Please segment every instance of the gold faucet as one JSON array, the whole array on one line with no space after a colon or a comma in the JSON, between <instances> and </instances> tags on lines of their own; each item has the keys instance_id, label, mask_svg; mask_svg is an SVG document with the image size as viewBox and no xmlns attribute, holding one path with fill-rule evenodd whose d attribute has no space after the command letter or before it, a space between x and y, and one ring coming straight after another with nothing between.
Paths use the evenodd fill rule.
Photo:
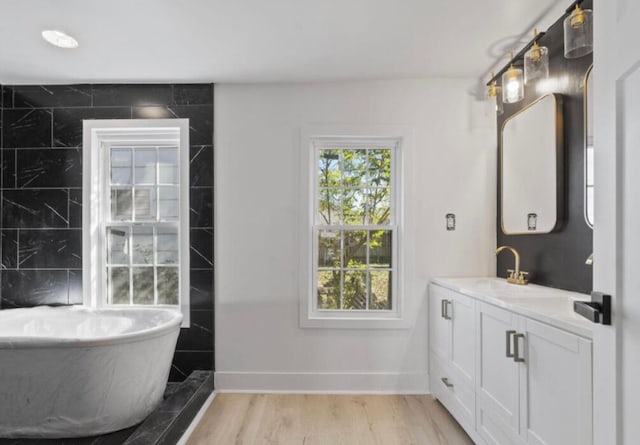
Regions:
<instances>
[{"instance_id":1,"label":"gold faucet","mask_svg":"<svg viewBox=\"0 0 640 445\"><path fill-rule=\"evenodd\" d=\"M529 272L520 271L520 256L516 249L509 246L501 246L496 249L496 255L506 249L510 250L513 254L515 259L515 270L508 269L509 275L507 279L508 282L513 284L526 285L528 282L526 278Z\"/></svg>"}]
</instances>

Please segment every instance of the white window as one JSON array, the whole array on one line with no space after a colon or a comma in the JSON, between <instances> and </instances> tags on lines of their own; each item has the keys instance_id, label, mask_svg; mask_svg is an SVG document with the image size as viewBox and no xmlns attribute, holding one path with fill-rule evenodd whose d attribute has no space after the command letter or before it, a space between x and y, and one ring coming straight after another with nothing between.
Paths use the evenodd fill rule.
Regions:
<instances>
[{"instance_id":1,"label":"white window","mask_svg":"<svg viewBox=\"0 0 640 445\"><path fill-rule=\"evenodd\" d=\"M313 137L311 141L312 153L311 171L312 181L311 204L313 214L310 227L312 264L309 310L311 318L344 318L377 319L398 317L398 198L397 187L399 138L327 137Z\"/></svg>"},{"instance_id":2,"label":"white window","mask_svg":"<svg viewBox=\"0 0 640 445\"><path fill-rule=\"evenodd\" d=\"M85 303L94 306L150 306L173 307L181 309L184 316L183 326L189 326L189 245L188 178L189 165L188 120L183 119L165 120L97 120L84 122L84 212L83 216L84 244L84 287Z\"/></svg>"}]
</instances>

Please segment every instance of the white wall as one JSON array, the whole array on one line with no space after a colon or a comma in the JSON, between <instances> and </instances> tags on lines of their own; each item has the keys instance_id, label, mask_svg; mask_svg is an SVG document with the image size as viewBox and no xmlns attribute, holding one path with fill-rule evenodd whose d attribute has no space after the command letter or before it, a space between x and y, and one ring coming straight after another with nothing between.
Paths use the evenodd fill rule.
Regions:
<instances>
[{"instance_id":1,"label":"white wall","mask_svg":"<svg viewBox=\"0 0 640 445\"><path fill-rule=\"evenodd\" d=\"M495 122L466 92L472 81L445 79L412 79L404 80L299 84L221 84L215 86L216 290L215 325L216 381L217 390L326 391L377 391L428 392L426 285L433 276L495 275L496 166ZM404 147L405 172L404 255L405 259L404 294L410 329L311 329L299 327L299 223L302 212L299 191L300 171L301 130L309 125L409 126L413 131L413 145ZM458 229L452 232L445 231L445 213L456 213Z\"/></svg>"}]
</instances>

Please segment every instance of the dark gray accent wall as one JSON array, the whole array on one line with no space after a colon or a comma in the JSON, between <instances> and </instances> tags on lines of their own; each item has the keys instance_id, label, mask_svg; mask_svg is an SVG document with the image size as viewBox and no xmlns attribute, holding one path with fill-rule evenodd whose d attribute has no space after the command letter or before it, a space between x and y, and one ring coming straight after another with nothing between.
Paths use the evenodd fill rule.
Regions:
<instances>
[{"instance_id":1,"label":"dark gray accent wall","mask_svg":"<svg viewBox=\"0 0 640 445\"><path fill-rule=\"evenodd\" d=\"M175 118L188 118L190 126L190 144L191 328L181 330L171 374L171 380L182 380L194 370L213 370L213 84L158 84L136 85L110 84L86 85L38 85L2 86L1 104L0 157L1 164L0 191L0 232L1 236L0 309L46 305L81 304L82 297L82 120L87 119Z\"/></svg>"},{"instance_id":2,"label":"dark gray accent wall","mask_svg":"<svg viewBox=\"0 0 640 445\"><path fill-rule=\"evenodd\" d=\"M540 46L548 46L550 55L550 77L558 80L559 88L555 92L563 96L564 136L564 184L565 202L563 211L564 219L562 226L557 231L542 235L505 235L501 229L500 179L498 180L497 244L513 246L521 253L521 269L530 272L530 281L537 284L579 292L590 293L592 289L592 267L584 264L586 259L593 249L593 234L584 217L584 158L583 85L584 77L593 60L591 55L576 59L564 59L563 20L558 20L539 41ZM505 111L503 115L498 117L498 132L505 120L539 97L535 84L526 86L525 100L519 103L504 106ZM513 268L513 256L506 251L497 258L497 276L506 277L506 268ZM592 9L592 0L587 0L581 6Z\"/></svg>"}]
</instances>

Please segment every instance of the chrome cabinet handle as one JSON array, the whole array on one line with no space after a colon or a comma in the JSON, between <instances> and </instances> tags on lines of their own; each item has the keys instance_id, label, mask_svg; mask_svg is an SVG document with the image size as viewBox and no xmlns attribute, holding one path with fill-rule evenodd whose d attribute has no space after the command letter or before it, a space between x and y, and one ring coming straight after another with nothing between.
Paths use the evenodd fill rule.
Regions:
<instances>
[{"instance_id":1,"label":"chrome cabinet handle","mask_svg":"<svg viewBox=\"0 0 640 445\"><path fill-rule=\"evenodd\" d=\"M449 313L449 306L452 305L452 301L450 300L445 300L445 319L450 320L452 319L451 315Z\"/></svg>"},{"instance_id":2,"label":"chrome cabinet handle","mask_svg":"<svg viewBox=\"0 0 640 445\"><path fill-rule=\"evenodd\" d=\"M448 378L444 377L442 377L441 380L444 384L446 387L451 388L455 386L453 384L449 382Z\"/></svg>"},{"instance_id":3,"label":"chrome cabinet handle","mask_svg":"<svg viewBox=\"0 0 640 445\"><path fill-rule=\"evenodd\" d=\"M524 334L519 333L514 335L514 354L513 358L514 362L525 362L525 358L524 357L520 357L519 352L519 340L520 338L525 339L525 334Z\"/></svg>"},{"instance_id":4,"label":"chrome cabinet handle","mask_svg":"<svg viewBox=\"0 0 640 445\"><path fill-rule=\"evenodd\" d=\"M514 354L511 350L511 336L517 332L514 330L508 330L505 332L506 336L506 357L509 358L513 358Z\"/></svg>"},{"instance_id":5,"label":"chrome cabinet handle","mask_svg":"<svg viewBox=\"0 0 640 445\"><path fill-rule=\"evenodd\" d=\"M449 315L448 306L450 303L451 305L451 300L448 300L445 299L441 300L441 317L447 320L451 320L451 316Z\"/></svg>"}]
</instances>

